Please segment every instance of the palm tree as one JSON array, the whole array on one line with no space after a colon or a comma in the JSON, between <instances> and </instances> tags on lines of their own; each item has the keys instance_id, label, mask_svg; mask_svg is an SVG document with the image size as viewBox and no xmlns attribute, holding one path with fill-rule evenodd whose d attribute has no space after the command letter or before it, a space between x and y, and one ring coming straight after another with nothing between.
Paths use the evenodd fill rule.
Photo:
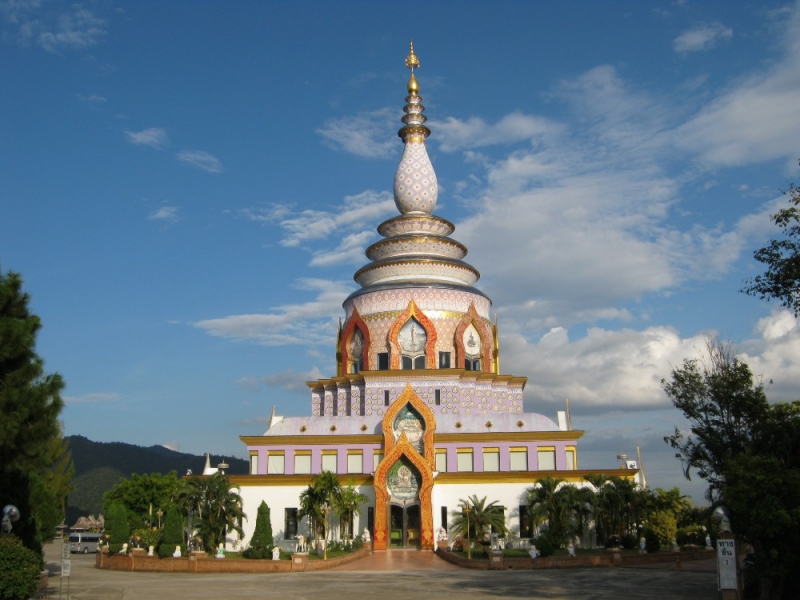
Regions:
<instances>
[{"instance_id":1,"label":"palm tree","mask_svg":"<svg viewBox=\"0 0 800 600\"><path fill-rule=\"evenodd\" d=\"M598 537L604 544L607 539L608 535L605 516L602 511L600 500L600 495L602 487L608 482L609 477L604 474L586 474L583 479L592 485L594 490L591 496L591 507L593 516L595 523L595 530Z\"/></svg>"},{"instance_id":2,"label":"palm tree","mask_svg":"<svg viewBox=\"0 0 800 600\"><path fill-rule=\"evenodd\" d=\"M507 531L503 506L498 505L496 501L486 504L487 498L478 499L475 494L467 500L460 500L461 511L454 511L454 518L451 526L455 533L471 540L479 540L493 528L500 536L505 536Z\"/></svg>"},{"instance_id":3,"label":"palm tree","mask_svg":"<svg viewBox=\"0 0 800 600\"><path fill-rule=\"evenodd\" d=\"M231 486L227 477L220 472L209 477L193 477L183 485L178 494L178 505L185 516L190 510L196 514L198 521L197 526L206 551L215 552L220 544L224 542L225 529L237 531L240 540L243 536L242 521L247 517L242 511L242 500L239 494L233 490L239 490L238 486Z\"/></svg>"},{"instance_id":4,"label":"palm tree","mask_svg":"<svg viewBox=\"0 0 800 600\"><path fill-rule=\"evenodd\" d=\"M329 471L324 471L312 479L311 485L300 494L300 509L297 514L299 518L308 517L314 537L315 543L319 538L320 529L323 535L327 539L327 529L326 516L321 508L325 505L334 507L338 504L341 488L337 475Z\"/></svg>"},{"instance_id":5,"label":"palm tree","mask_svg":"<svg viewBox=\"0 0 800 600\"><path fill-rule=\"evenodd\" d=\"M354 486L351 484L347 486L341 487L334 501L334 508L340 521L340 534L343 539L352 539L353 531L353 521L355 513L359 512L359 506L368 502L367 496L358 492Z\"/></svg>"},{"instance_id":6,"label":"palm tree","mask_svg":"<svg viewBox=\"0 0 800 600\"><path fill-rule=\"evenodd\" d=\"M538 526L547 521L548 529L556 544L563 544L572 532L573 518L579 503L575 487L571 485L562 485L566 481L549 476L542 479L534 486L527 489L528 503L533 522Z\"/></svg>"}]
</instances>

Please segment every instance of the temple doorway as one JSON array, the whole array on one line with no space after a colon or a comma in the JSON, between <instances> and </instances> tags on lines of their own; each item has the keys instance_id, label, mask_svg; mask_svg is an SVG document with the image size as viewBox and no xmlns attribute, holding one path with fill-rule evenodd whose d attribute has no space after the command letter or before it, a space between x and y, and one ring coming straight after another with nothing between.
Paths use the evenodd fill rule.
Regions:
<instances>
[{"instance_id":1,"label":"temple doorway","mask_svg":"<svg viewBox=\"0 0 800 600\"><path fill-rule=\"evenodd\" d=\"M421 535L420 503L415 503L406 505L390 504L390 549L409 548L419 548Z\"/></svg>"}]
</instances>

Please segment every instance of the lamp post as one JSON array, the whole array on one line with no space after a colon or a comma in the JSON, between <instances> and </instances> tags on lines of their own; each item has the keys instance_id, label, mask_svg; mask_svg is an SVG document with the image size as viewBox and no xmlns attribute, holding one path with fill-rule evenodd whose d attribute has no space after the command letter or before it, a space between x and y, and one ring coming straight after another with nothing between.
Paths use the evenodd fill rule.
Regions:
<instances>
[{"instance_id":1,"label":"lamp post","mask_svg":"<svg viewBox=\"0 0 800 600\"><path fill-rule=\"evenodd\" d=\"M322 559L327 560L327 542L328 520L328 516L331 511L331 508L327 502L324 502L320 508L320 509L324 516L324 537L323 541L324 547L324 555Z\"/></svg>"},{"instance_id":2,"label":"lamp post","mask_svg":"<svg viewBox=\"0 0 800 600\"><path fill-rule=\"evenodd\" d=\"M224 462L222 462L218 464L218 468L219 472L223 475L225 475L225 469L229 468L229 464L228 464L223 461Z\"/></svg>"},{"instance_id":3,"label":"lamp post","mask_svg":"<svg viewBox=\"0 0 800 600\"><path fill-rule=\"evenodd\" d=\"M12 523L18 521L20 517L20 513L16 506L8 504L2 510L2 533L10 533L12 530Z\"/></svg>"},{"instance_id":4,"label":"lamp post","mask_svg":"<svg viewBox=\"0 0 800 600\"><path fill-rule=\"evenodd\" d=\"M471 560L471 541L469 535L469 516L471 511L468 503L465 503L464 510L466 514L467 528L467 544L468 560Z\"/></svg>"}]
</instances>

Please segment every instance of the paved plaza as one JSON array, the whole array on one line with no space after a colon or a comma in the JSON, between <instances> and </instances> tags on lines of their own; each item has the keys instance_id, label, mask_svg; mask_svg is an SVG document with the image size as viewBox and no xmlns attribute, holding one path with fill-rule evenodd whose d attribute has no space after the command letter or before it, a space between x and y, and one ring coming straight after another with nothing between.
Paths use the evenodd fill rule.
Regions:
<instances>
[{"instance_id":1,"label":"paved plaza","mask_svg":"<svg viewBox=\"0 0 800 600\"><path fill-rule=\"evenodd\" d=\"M217 600L259 598L279 598L289 600L355 600L359 598L375 598L379 600L407 600L409 594L423 592L425 597L479 600L508 598L575 599L584 600L607 599L712 600L716 598L716 579L712 560L685 566L679 571L669 564L654 568L615 568L524 571L479 571L454 568L431 553L395 551L377 554L333 571L275 574L189 574L118 572L94 569L95 555L73 555L68 597L75 600ZM47 567L52 575L46 598L59 598L59 577L58 546L51 545L46 548ZM64 578L60 597L67 598L67 578Z\"/></svg>"}]
</instances>

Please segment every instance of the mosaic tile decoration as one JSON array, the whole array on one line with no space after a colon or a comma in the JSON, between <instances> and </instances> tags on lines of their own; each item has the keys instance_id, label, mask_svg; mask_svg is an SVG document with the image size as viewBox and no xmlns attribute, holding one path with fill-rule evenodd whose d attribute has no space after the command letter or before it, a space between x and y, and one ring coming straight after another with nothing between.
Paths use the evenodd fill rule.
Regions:
<instances>
[{"instance_id":1,"label":"mosaic tile decoration","mask_svg":"<svg viewBox=\"0 0 800 600\"><path fill-rule=\"evenodd\" d=\"M394 185L394 197L397 208L403 214L419 212L430 214L435 207L438 196L438 185L435 173L424 143L410 141L405 146L404 152L396 173Z\"/></svg>"}]
</instances>

